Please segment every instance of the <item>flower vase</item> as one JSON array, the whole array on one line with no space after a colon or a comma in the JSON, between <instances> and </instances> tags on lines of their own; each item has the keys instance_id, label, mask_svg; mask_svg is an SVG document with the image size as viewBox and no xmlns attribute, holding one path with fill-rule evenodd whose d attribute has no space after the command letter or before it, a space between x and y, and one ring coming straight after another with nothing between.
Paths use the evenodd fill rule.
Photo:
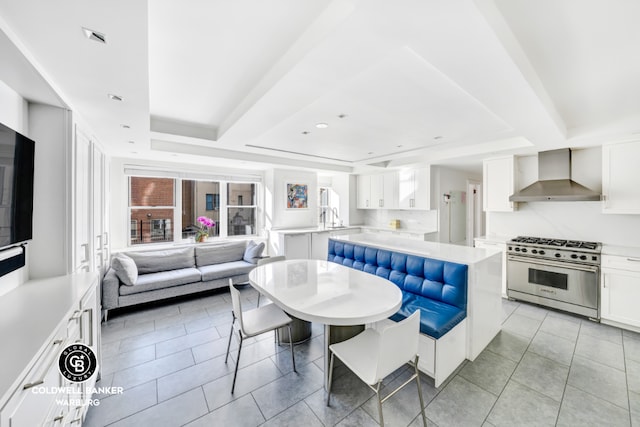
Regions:
<instances>
[{"instance_id":1,"label":"flower vase","mask_svg":"<svg viewBox=\"0 0 640 427\"><path fill-rule=\"evenodd\" d=\"M200 243L204 243L208 237L208 235L206 234L199 234L196 239L197 242Z\"/></svg>"}]
</instances>

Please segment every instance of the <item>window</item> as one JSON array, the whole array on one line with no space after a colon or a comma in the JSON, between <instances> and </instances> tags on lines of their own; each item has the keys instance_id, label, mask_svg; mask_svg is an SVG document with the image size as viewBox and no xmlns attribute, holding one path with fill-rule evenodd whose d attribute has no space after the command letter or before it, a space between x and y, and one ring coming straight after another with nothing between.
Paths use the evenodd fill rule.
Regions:
<instances>
[{"instance_id":1,"label":"window","mask_svg":"<svg viewBox=\"0 0 640 427\"><path fill-rule=\"evenodd\" d=\"M174 216L175 204L175 180L167 178L151 178L130 176L129 181L130 241L131 245L169 241L173 241L173 233L171 225Z\"/></svg>"},{"instance_id":2,"label":"window","mask_svg":"<svg viewBox=\"0 0 640 427\"><path fill-rule=\"evenodd\" d=\"M188 180L182 180L182 238L187 239L191 237L195 237L200 225L197 220L198 217L203 216L209 217L215 221L216 225L209 230L209 237L220 236L220 212L219 208L220 192L220 182Z\"/></svg>"},{"instance_id":3,"label":"window","mask_svg":"<svg viewBox=\"0 0 640 427\"><path fill-rule=\"evenodd\" d=\"M256 234L256 214L257 210L256 201L256 184L250 183L227 183L227 189L228 201L227 205L228 215L228 236L239 235L252 235Z\"/></svg>"},{"instance_id":4,"label":"window","mask_svg":"<svg viewBox=\"0 0 640 427\"><path fill-rule=\"evenodd\" d=\"M197 218L201 216L210 218L217 224L209 229L209 237L253 235L257 234L257 197L258 185L253 183L195 180L176 178L162 178L129 176L129 218L130 222L129 239L130 245L135 245L177 241L192 239L200 228Z\"/></svg>"}]
</instances>

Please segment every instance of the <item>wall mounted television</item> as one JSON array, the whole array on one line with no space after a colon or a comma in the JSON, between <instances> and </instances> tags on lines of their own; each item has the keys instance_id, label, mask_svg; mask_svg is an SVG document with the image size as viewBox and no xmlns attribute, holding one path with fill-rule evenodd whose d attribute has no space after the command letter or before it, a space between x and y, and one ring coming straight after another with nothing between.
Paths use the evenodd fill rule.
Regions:
<instances>
[{"instance_id":1,"label":"wall mounted television","mask_svg":"<svg viewBox=\"0 0 640 427\"><path fill-rule=\"evenodd\" d=\"M34 164L35 142L6 126L0 123L0 248L27 241L33 238L33 208L34 186Z\"/></svg>"}]
</instances>

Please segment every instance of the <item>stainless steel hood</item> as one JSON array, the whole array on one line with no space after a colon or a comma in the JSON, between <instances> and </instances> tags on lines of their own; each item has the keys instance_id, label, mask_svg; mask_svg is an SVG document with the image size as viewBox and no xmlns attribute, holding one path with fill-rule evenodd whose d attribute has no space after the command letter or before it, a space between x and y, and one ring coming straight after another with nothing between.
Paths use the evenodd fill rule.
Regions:
<instances>
[{"instance_id":1,"label":"stainless steel hood","mask_svg":"<svg viewBox=\"0 0 640 427\"><path fill-rule=\"evenodd\" d=\"M571 179L571 152L569 148L557 150L547 151L538 153L538 181L517 192L509 197L509 201L518 202L549 201L597 201L601 200L601 194L587 188Z\"/></svg>"}]
</instances>

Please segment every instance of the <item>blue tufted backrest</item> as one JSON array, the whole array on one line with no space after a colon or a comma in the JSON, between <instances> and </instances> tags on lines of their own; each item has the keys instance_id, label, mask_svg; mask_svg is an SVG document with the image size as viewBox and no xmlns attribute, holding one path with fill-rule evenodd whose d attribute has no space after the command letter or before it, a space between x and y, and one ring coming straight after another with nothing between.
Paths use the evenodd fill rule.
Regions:
<instances>
[{"instance_id":1,"label":"blue tufted backrest","mask_svg":"<svg viewBox=\"0 0 640 427\"><path fill-rule=\"evenodd\" d=\"M337 241L329 239L328 261L334 262L386 278L395 284L403 291L419 295L455 306L466 311L467 301L467 292L468 266L461 264L438 260L350 243Z\"/></svg>"}]
</instances>

